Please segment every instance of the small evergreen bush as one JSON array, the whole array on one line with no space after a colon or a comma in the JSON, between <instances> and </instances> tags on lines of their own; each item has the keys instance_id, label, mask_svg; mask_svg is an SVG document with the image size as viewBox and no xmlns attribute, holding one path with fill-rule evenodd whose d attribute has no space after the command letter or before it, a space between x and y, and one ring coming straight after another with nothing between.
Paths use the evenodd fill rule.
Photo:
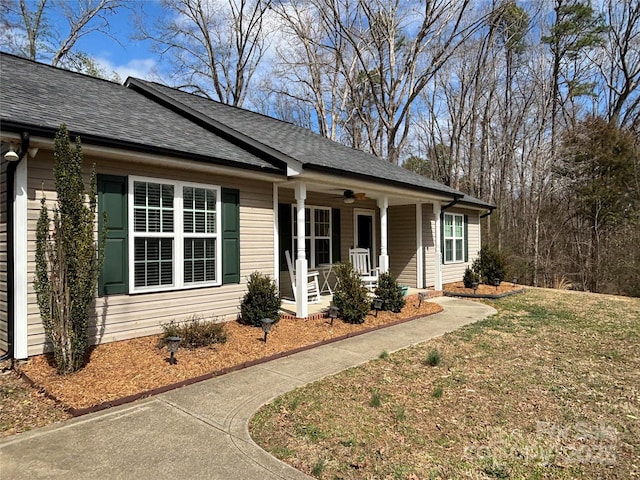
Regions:
<instances>
[{"instance_id":1,"label":"small evergreen bush","mask_svg":"<svg viewBox=\"0 0 640 480\"><path fill-rule=\"evenodd\" d=\"M281 296L274 280L269 277L269 276L256 271L251 274L247 286L247 291L244 296L241 305L241 313L240 322L244 324L259 327L263 318L270 318L274 320L274 324L280 320L280 316Z\"/></svg>"},{"instance_id":2,"label":"small evergreen bush","mask_svg":"<svg viewBox=\"0 0 640 480\"><path fill-rule=\"evenodd\" d=\"M480 281L480 277L478 273L472 270L471 268L467 267L465 270L463 278L464 287L467 288L473 288L472 284L475 282L479 282Z\"/></svg>"},{"instance_id":3,"label":"small evergreen bush","mask_svg":"<svg viewBox=\"0 0 640 480\"><path fill-rule=\"evenodd\" d=\"M367 289L363 286L359 275L353 269L351 263L339 263L335 268L337 283L334 293L333 301L335 306L339 308L340 312L340 318L347 323L358 324L363 323L367 315L370 311L371 303L367 293Z\"/></svg>"},{"instance_id":4,"label":"small evergreen bush","mask_svg":"<svg viewBox=\"0 0 640 480\"><path fill-rule=\"evenodd\" d=\"M381 309L390 311L394 313L399 313L406 304L406 300L404 296L402 288L390 274L385 272L381 274L380 273L378 286L375 291L376 296L380 298L384 301Z\"/></svg>"},{"instance_id":5,"label":"small evergreen bush","mask_svg":"<svg viewBox=\"0 0 640 480\"><path fill-rule=\"evenodd\" d=\"M500 252L489 247L483 247L478 258L474 262L472 268L475 273L479 275L483 283L493 285L494 279L498 278L501 281L506 277L506 263L504 257Z\"/></svg>"},{"instance_id":6,"label":"small evergreen bush","mask_svg":"<svg viewBox=\"0 0 640 480\"><path fill-rule=\"evenodd\" d=\"M205 321L201 315L193 315L187 319L184 323L178 324L173 321L162 325L163 332L158 342L158 347L161 348L166 345L168 337L181 337L180 347L189 348L193 349L219 343L225 343L227 339L227 335L224 323L218 323L214 321Z\"/></svg>"}]
</instances>

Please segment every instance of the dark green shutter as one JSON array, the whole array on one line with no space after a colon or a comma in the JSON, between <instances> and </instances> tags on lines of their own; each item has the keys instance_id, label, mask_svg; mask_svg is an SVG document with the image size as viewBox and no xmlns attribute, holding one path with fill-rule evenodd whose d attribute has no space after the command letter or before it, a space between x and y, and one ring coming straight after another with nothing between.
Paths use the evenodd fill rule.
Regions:
<instances>
[{"instance_id":1,"label":"dark green shutter","mask_svg":"<svg viewBox=\"0 0 640 480\"><path fill-rule=\"evenodd\" d=\"M464 246L464 262L468 262L469 257L468 246L468 215L464 215L463 223L464 231L464 238L463 242Z\"/></svg>"},{"instance_id":2,"label":"dark green shutter","mask_svg":"<svg viewBox=\"0 0 640 480\"><path fill-rule=\"evenodd\" d=\"M127 177L122 176L97 175L99 223L99 231L102 232L104 215L106 212L106 236L104 246L104 260L99 279L98 288L100 296L107 295L128 293L128 233L127 210Z\"/></svg>"},{"instance_id":3,"label":"dark green shutter","mask_svg":"<svg viewBox=\"0 0 640 480\"><path fill-rule=\"evenodd\" d=\"M332 262L335 263L339 262L341 259L341 225L340 220L341 216L341 212L339 208L332 208L332 256Z\"/></svg>"},{"instance_id":4,"label":"dark green shutter","mask_svg":"<svg viewBox=\"0 0 640 480\"><path fill-rule=\"evenodd\" d=\"M278 204L278 225L279 247L279 270L284 271L288 269L286 261L285 251L291 249L293 236L292 231L292 209L290 204ZM293 260L293 252L290 252Z\"/></svg>"},{"instance_id":5,"label":"dark green shutter","mask_svg":"<svg viewBox=\"0 0 640 480\"><path fill-rule=\"evenodd\" d=\"M222 195L222 284L236 284L240 282L240 226L239 203L239 190L223 188Z\"/></svg>"}]
</instances>

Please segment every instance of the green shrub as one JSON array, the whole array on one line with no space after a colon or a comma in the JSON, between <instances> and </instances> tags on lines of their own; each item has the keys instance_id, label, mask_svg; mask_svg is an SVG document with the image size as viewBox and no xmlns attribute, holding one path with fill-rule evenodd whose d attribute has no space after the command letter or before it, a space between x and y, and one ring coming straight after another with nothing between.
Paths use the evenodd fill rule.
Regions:
<instances>
[{"instance_id":1,"label":"green shrub","mask_svg":"<svg viewBox=\"0 0 640 480\"><path fill-rule=\"evenodd\" d=\"M280 318L281 296L275 282L270 277L259 272L254 272L250 275L247 287L247 291L244 296L241 305L241 313L240 322L244 324L260 327L262 318L272 318L276 324Z\"/></svg>"},{"instance_id":2,"label":"green shrub","mask_svg":"<svg viewBox=\"0 0 640 480\"><path fill-rule=\"evenodd\" d=\"M83 157L80 138L76 138L75 149L71 144L66 126L62 124L55 137L53 157L55 162L53 172L55 180L56 204L51 219L44 194L41 199L41 208L36 227L35 274L33 285L46 338L52 344L54 363L59 374L67 374L83 368L88 359L87 353L89 345L88 329L90 314L93 308L104 251L104 229L99 233L100 241L98 245L95 233L95 222L97 211L96 176L94 168L91 174L89 191L86 191L83 178Z\"/></svg>"},{"instance_id":3,"label":"green shrub","mask_svg":"<svg viewBox=\"0 0 640 480\"><path fill-rule=\"evenodd\" d=\"M493 285L495 279L497 278L501 281L506 277L506 263L504 257L500 252L489 247L483 247L478 258L474 261L472 270L479 275L483 283Z\"/></svg>"},{"instance_id":4,"label":"green shrub","mask_svg":"<svg viewBox=\"0 0 640 480\"><path fill-rule=\"evenodd\" d=\"M212 321L205 321L201 315L193 315L180 325L173 321L162 325L163 332L158 342L158 347L161 348L166 345L168 337L181 337L180 347L192 349L207 346L218 343L225 343L227 339L225 324Z\"/></svg>"},{"instance_id":5,"label":"green shrub","mask_svg":"<svg viewBox=\"0 0 640 480\"><path fill-rule=\"evenodd\" d=\"M335 306L339 308L340 312L340 318L347 323L358 324L363 323L367 315L370 311L371 303L367 293L367 289L363 286L359 275L353 269L351 263L341 263L336 265L335 269L337 284L334 290L334 294L333 301Z\"/></svg>"},{"instance_id":6,"label":"green shrub","mask_svg":"<svg viewBox=\"0 0 640 480\"><path fill-rule=\"evenodd\" d=\"M478 282L479 284L480 279L479 274L474 271L470 268L468 266L465 270L463 278L464 287L467 288L473 288L473 284L474 282Z\"/></svg>"},{"instance_id":7,"label":"green shrub","mask_svg":"<svg viewBox=\"0 0 640 480\"><path fill-rule=\"evenodd\" d=\"M380 298L384 301L381 309L390 311L395 313L399 313L405 305L406 301L402 288L390 274L385 272L385 273L380 274L378 286L375 291L376 296Z\"/></svg>"}]
</instances>

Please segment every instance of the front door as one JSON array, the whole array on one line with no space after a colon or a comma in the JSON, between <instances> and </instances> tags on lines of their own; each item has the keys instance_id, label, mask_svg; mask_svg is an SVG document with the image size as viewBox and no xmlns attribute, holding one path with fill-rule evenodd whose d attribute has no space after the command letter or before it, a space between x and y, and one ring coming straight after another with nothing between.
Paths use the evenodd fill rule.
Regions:
<instances>
[{"instance_id":1,"label":"front door","mask_svg":"<svg viewBox=\"0 0 640 480\"><path fill-rule=\"evenodd\" d=\"M357 248L369 248L372 268L377 264L376 259L374 212L370 210L358 209L354 209L354 246Z\"/></svg>"}]
</instances>

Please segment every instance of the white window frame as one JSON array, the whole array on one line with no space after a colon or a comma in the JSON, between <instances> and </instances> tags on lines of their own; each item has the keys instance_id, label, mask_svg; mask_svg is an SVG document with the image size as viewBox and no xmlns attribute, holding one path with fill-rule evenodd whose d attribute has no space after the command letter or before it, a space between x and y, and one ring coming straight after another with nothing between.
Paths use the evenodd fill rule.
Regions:
<instances>
[{"instance_id":1,"label":"white window frame","mask_svg":"<svg viewBox=\"0 0 640 480\"><path fill-rule=\"evenodd\" d=\"M329 250L330 262L333 262L333 253L332 249L333 245L333 221L332 208L324 206L305 205L305 209L309 212L305 212L305 220L310 222L310 235L307 236L305 231L305 241L308 240L310 246L306 256L308 262L309 268L316 268L319 266L315 264L315 239L325 239L329 241ZM323 210L328 212L329 228L329 236L315 236L315 210ZM298 237L296 233L297 227L297 218L296 214L297 210L297 205L292 205L292 251L296 252L297 239Z\"/></svg>"},{"instance_id":2,"label":"white window frame","mask_svg":"<svg viewBox=\"0 0 640 480\"><path fill-rule=\"evenodd\" d=\"M222 286L221 195L221 186L171 180L160 178L137 176L129 176L128 181L127 207L128 212L129 256L129 293L144 293L170 291L210 286ZM134 225L134 182L154 183L172 185L174 190L173 204L174 218L174 232L160 233L135 232ZM135 287L135 239L140 237L165 238L173 238L173 285L140 287ZM216 210L215 233L184 233L184 212L183 187L190 187L216 190ZM202 282L184 283L184 242L185 238L210 238L216 240L215 257L215 276L216 280L212 282Z\"/></svg>"},{"instance_id":3,"label":"white window frame","mask_svg":"<svg viewBox=\"0 0 640 480\"><path fill-rule=\"evenodd\" d=\"M444 262L445 264L464 263L464 247L465 243L464 232L464 214L450 213L444 213L442 228L443 228L443 244ZM447 242L448 240L452 241L452 259L447 261L446 248ZM456 235L456 217L461 219L462 232L460 236ZM448 236L446 231L447 217L451 217L452 235ZM456 251L456 241L462 241L461 258L457 258Z\"/></svg>"}]
</instances>

